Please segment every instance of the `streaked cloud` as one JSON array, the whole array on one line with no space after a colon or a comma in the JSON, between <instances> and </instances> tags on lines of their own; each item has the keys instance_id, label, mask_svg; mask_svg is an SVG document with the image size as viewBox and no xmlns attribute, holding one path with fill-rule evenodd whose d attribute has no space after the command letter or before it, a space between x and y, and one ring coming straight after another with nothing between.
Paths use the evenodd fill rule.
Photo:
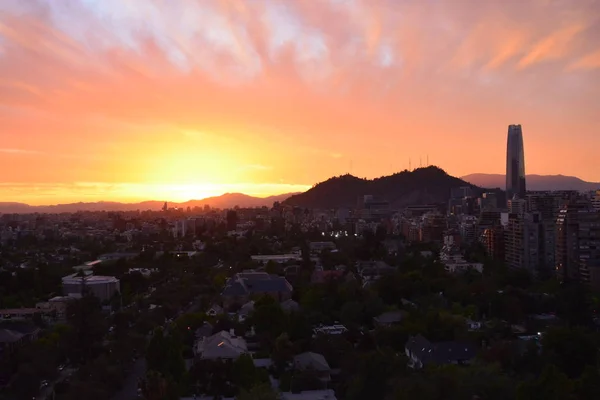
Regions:
<instances>
[{"instance_id":1,"label":"streaked cloud","mask_svg":"<svg viewBox=\"0 0 600 400\"><path fill-rule=\"evenodd\" d=\"M33 155L40 154L40 152L32 150L21 149L13 148L0 148L0 153L10 154L23 155Z\"/></svg>"},{"instance_id":2,"label":"streaked cloud","mask_svg":"<svg viewBox=\"0 0 600 400\"><path fill-rule=\"evenodd\" d=\"M518 65L521 69L546 60L561 59L567 55L571 47L573 40L583 31L585 27L579 24L568 26L552 33L535 44L528 54L527 54L520 60Z\"/></svg>"},{"instance_id":3,"label":"streaked cloud","mask_svg":"<svg viewBox=\"0 0 600 400\"><path fill-rule=\"evenodd\" d=\"M577 60L571 65L571 68L576 69L600 69L600 50L597 51L589 54Z\"/></svg>"}]
</instances>

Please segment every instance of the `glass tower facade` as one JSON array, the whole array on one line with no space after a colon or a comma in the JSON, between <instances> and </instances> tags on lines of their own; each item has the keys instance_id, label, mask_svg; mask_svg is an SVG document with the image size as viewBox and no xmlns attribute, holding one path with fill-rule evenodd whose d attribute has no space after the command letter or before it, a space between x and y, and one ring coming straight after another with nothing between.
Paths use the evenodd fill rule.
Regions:
<instances>
[{"instance_id":1,"label":"glass tower facade","mask_svg":"<svg viewBox=\"0 0 600 400\"><path fill-rule=\"evenodd\" d=\"M523 139L521 125L510 125L508 129L507 150L506 181L506 188L507 200L512 199L515 195L522 199L525 199L526 191L525 163Z\"/></svg>"}]
</instances>

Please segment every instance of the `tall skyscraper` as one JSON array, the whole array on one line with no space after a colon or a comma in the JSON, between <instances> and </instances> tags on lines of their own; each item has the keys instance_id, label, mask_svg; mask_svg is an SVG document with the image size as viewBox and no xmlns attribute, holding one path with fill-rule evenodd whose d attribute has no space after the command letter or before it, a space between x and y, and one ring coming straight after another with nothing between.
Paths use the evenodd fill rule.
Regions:
<instances>
[{"instance_id":1,"label":"tall skyscraper","mask_svg":"<svg viewBox=\"0 0 600 400\"><path fill-rule=\"evenodd\" d=\"M525 162L522 130L520 125L509 125L508 131L507 148L506 182L506 188L507 200L512 199L515 195L524 200L526 193Z\"/></svg>"}]
</instances>

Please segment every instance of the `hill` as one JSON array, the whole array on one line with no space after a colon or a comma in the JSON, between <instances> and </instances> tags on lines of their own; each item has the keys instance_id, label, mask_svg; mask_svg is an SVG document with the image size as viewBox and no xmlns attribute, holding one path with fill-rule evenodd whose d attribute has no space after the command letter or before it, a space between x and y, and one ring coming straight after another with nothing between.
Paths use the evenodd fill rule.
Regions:
<instances>
[{"instance_id":1,"label":"hill","mask_svg":"<svg viewBox=\"0 0 600 400\"><path fill-rule=\"evenodd\" d=\"M39 206L32 206L24 203L4 202L0 202L0 213L64 213L82 211L116 211L149 210L157 211L163 208L164 201L147 201L136 203L130 203L110 202L100 201L102 202L75 203ZM267 206L271 207L275 201L282 202L294 194L284 194L262 198L250 196L239 193L228 193L221 196L212 197L199 200L192 200L180 203L168 203L170 208L187 208L202 207L208 205L214 208L219 208L223 209L238 206L242 208L251 208Z\"/></svg>"},{"instance_id":2,"label":"hill","mask_svg":"<svg viewBox=\"0 0 600 400\"><path fill-rule=\"evenodd\" d=\"M533 191L564 190L590 191L600 189L600 183L596 182L587 182L577 177L558 175L527 175L527 189ZM481 174L477 173L464 176L461 179L481 187L498 188L505 188L505 175L499 174Z\"/></svg>"},{"instance_id":3,"label":"hill","mask_svg":"<svg viewBox=\"0 0 600 400\"><path fill-rule=\"evenodd\" d=\"M315 186L306 192L292 196L283 203L301 207L327 209L345 207L355 207L359 198L365 195L373 195L385 197L392 207L398 207L417 204L444 203L448 200L451 189L455 187L468 186L478 189L475 185L470 184L458 178L450 176L443 170L434 166L420 168L410 172L406 171L371 180L358 178L351 175L346 175L332 178Z\"/></svg>"}]
</instances>

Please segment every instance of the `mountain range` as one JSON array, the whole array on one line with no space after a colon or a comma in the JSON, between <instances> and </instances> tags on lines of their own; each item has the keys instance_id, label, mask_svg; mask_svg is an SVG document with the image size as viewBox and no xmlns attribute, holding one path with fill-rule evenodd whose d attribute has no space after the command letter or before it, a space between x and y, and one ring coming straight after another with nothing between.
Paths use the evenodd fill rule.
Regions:
<instances>
[{"instance_id":1,"label":"mountain range","mask_svg":"<svg viewBox=\"0 0 600 400\"><path fill-rule=\"evenodd\" d=\"M162 209L164 201L147 201L136 203L131 203L109 202L102 201L100 202L74 203L53 205L33 206L24 203L6 202L0 202L0 213L64 213L82 211L120 211L143 210L151 210L156 211ZM238 206L242 208L271 207L274 202L282 202L296 193L294 193L272 196L264 198L254 197L239 193L226 193L224 195L197 200L192 200L180 203L168 202L169 208L185 208L204 207L206 204L213 208L219 208L223 209Z\"/></svg>"},{"instance_id":2,"label":"mountain range","mask_svg":"<svg viewBox=\"0 0 600 400\"><path fill-rule=\"evenodd\" d=\"M434 166L420 168L413 171L405 171L391 175L371 180L359 178L351 175L345 175L332 178L316 185L306 192L294 195L287 199L284 204L301 207L322 209L343 208L355 208L360 197L366 195L382 196L395 208L409 205L420 204L443 203L447 202L452 188L458 187L469 186L480 192L483 190L458 178L450 176L443 170Z\"/></svg>"},{"instance_id":3,"label":"mountain range","mask_svg":"<svg viewBox=\"0 0 600 400\"><path fill-rule=\"evenodd\" d=\"M178 203L169 203L170 208L189 208L209 206L223 209L238 206L242 208L269 207L278 202L293 206L321 209L344 208L352 208L356 206L360 197L366 195L381 196L390 202L390 206L396 208L408 205L436 203L445 203L448 199L451 188L468 186L480 193L485 190L505 187L505 176L500 174L472 174L459 178L451 176L438 167L432 166L411 171L405 171L371 180L355 177L350 174L331 178L314 186L308 191L301 193L291 193L263 198L254 197L239 193L228 193L220 196ZM138 203L101 202L63 204L42 206L33 206L21 203L0 202L0 213L57 213L83 211L119 211L142 210L159 210L163 208L164 201L145 201ZM549 176L537 175L527 175L527 190L569 190L588 191L600 189L600 183L587 182L575 177L556 175Z\"/></svg>"},{"instance_id":4,"label":"mountain range","mask_svg":"<svg viewBox=\"0 0 600 400\"><path fill-rule=\"evenodd\" d=\"M566 190L589 191L600 189L600 182L586 182L576 177L559 175L526 175L527 190L534 191ZM499 174L487 174L475 173L460 178L465 181L480 187L493 188L505 188L505 175Z\"/></svg>"}]
</instances>

